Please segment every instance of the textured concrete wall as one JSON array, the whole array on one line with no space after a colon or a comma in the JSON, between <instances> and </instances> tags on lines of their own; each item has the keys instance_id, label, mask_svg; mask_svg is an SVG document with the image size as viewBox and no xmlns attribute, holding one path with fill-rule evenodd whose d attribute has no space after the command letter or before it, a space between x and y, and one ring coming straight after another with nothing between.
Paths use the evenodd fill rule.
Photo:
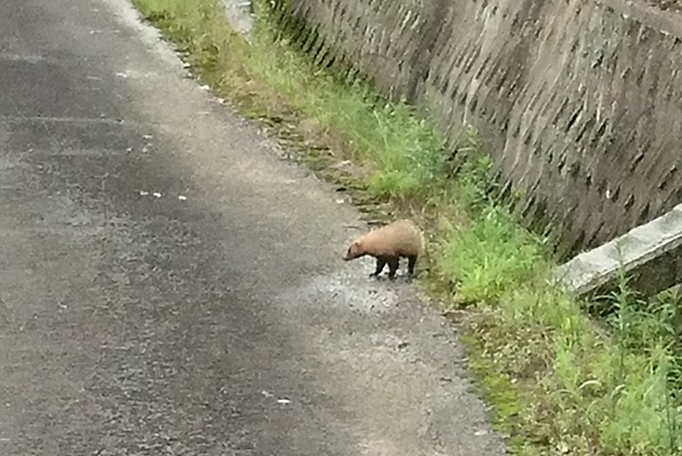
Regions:
<instances>
[{"instance_id":1,"label":"textured concrete wall","mask_svg":"<svg viewBox=\"0 0 682 456\"><path fill-rule=\"evenodd\" d=\"M519 209L529 223L545 225L550 223L561 231L563 252L597 246L671 209L682 200L682 25L681 15L622 0L288 0L292 16L303 19L317 31L300 37L307 49L324 61L338 56L373 78L383 92L430 104L443 129L454 135L464 121L476 125L490 142L492 154L502 181L514 185L523 195Z\"/></svg>"}]
</instances>

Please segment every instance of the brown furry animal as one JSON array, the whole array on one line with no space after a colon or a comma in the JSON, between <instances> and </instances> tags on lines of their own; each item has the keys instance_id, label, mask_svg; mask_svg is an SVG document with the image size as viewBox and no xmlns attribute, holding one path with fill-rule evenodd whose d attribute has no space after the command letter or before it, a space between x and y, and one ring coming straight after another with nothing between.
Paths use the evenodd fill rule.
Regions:
<instances>
[{"instance_id":1,"label":"brown furry animal","mask_svg":"<svg viewBox=\"0 0 682 456\"><path fill-rule=\"evenodd\" d=\"M414 270L416 262L423 249L423 239L421 231L414 223L408 220L399 220L381 228L375 229L354 241L349 247L344 260L349 261L368 255L376 258L376 271L369 276L377 277L388 263L389 270L388 278L393 280L399 266L400 257L408 259L408 273L411 278L414 274Z\"/></svg>"}]
</instances>

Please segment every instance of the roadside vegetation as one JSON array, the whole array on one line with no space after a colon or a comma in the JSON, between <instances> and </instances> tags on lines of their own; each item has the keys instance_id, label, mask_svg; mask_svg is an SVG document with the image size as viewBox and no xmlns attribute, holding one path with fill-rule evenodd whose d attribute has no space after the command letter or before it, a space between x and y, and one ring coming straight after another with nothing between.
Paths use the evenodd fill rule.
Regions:
<instances>
[{"instance_id":1,"label":"roadside vegetation","mask_svg":"<svg viewBox=\"0 0 682 456\"><path fill-rule=\"evenodd\" d=\"M520 227L506 204L496 200L489 164L475 131L464 128L457 149L468 157L454 170L450 150L427 116L403 104L382 100L362 80L351 80L316 67L275 30L264 1L255 0L258 18L251 44L227 25L220 2L213 0L133 0L142 13L174 43L196 75L245 116L256 120L284 142L296 157L351 196L369 214L407 214L422 223L429 241L421 286L442 305L442 311L463 327L471 365L482 394L492 406L494 427L506 437L511 452L520 455L613 455L668 456L682 454L682 407L679 352L675 342L674 301L670 295L645 303L628 290L626 277L621 277L620 290L604 299L613 310L599 320L588 315L587 304L559 290L551 280L555 264L544 240Z\"/></svg>"}]
</instances>

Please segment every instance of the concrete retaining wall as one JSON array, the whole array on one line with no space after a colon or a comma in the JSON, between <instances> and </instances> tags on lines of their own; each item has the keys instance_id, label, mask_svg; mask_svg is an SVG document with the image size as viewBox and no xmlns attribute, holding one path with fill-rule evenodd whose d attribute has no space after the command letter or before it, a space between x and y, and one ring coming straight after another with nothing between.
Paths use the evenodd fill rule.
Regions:
<instances>
[{"instance_id":1,"label":"concrete retaining wall","mask_svg":"<svg viewBox=\"0 0 682 456\"><path fill-rule=\"evenodd\" d=\"M429 105L444 130L454 136L463 122L475 124L487 139L501 180L524 195L518 208L529 224L554 226L561 232L561 252L569 253L599 245L672 209L682 198L682 16L624 0L313 0L288 0L289 14L310 24L317 32L300 37L305 47L322 61L341 58L372 78L384 93L405 96L412 101Z\"/></svg>"}]
</instances>

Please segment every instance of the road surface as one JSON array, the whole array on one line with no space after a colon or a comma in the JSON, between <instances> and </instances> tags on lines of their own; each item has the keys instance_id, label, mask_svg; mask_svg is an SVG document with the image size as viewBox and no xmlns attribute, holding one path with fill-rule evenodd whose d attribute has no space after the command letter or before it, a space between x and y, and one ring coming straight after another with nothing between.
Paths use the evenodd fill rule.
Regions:
<instances>
[{"instance_id":1,"label":"road surface","mask_svg":"<svg viewBox=\"0 0 682 456\"><path fill-rule=\"evenodd\" d=\"M347 242L359 232L358 214L305 170L281 159L274 144L187 78L178 59L137 16L126 0L0 0L0 453L4 455L249 455L278 456L363 455L410 456L421 455L502 456L502 447L486 423L484 408L465 379L461 351L452 328L419 302L410 286L369 280L372 261L341 262Z\"/></svg>"}]
</instances>

